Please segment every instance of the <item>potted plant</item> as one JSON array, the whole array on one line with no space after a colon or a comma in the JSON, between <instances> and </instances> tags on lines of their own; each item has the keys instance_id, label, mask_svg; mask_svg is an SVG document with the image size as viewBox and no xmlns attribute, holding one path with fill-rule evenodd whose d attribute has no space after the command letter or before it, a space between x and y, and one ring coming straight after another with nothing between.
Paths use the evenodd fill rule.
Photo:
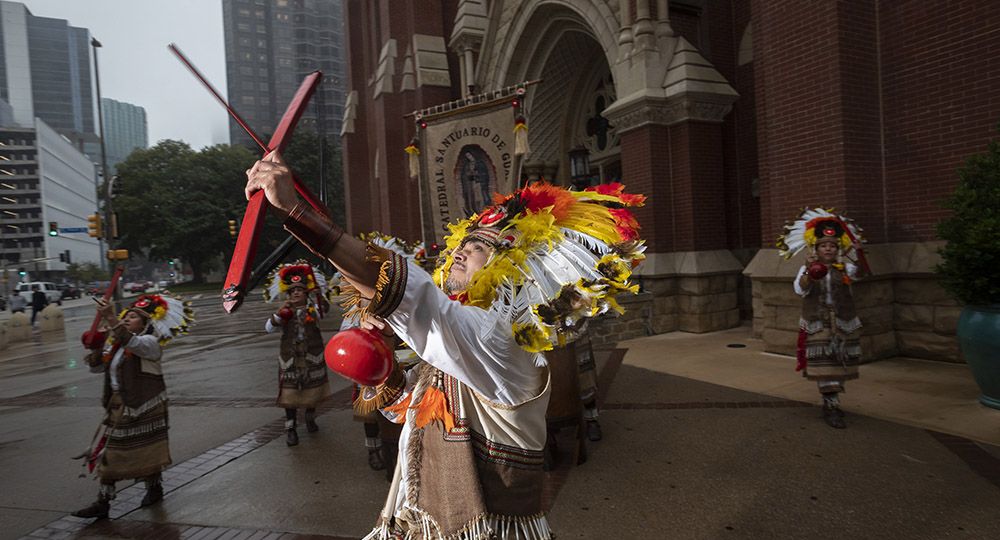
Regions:
<instances>
[{"instance_id":1,"label":"potted plant","mask_svg":"<svg viewBox=\"0 0 1000 540\"><path fill-rule=\"evenodd\" d=\"M1000 141L992 139L986 152L971 156L959 170L959 184L944 205L954 213L938 225L938 235L948 243L940 251L943 260L936 268L943 288L965 305L959 319L957 332L962 352L982 393L979 401L989 407L1000 409Z\"/></svg>"}]
</instances>

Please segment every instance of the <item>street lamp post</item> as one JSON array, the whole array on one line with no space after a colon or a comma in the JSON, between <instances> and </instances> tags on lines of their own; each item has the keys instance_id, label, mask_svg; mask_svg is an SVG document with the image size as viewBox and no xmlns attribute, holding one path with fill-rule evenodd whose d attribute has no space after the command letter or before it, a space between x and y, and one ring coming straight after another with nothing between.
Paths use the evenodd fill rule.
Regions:
<instances>
[{"instance_id":1,"label":"street lamp post","mask_svg":"<svg viewBox=\"0 0 1000 540\"><path fill-rule=\"evenodd\" d=\"M103 46L96 38L92 37L91 44L93 53L98 112L98 116L100 135L101 163L101 173L102 183L105 188L103 192L107 193L108 181L105 136L102 107L98 57L97 49ZM113 218L112 200L110 196L105 197L104 227L105 239L109 250L114 249L111 223ZM114 299L116 303L121 299L120 288L116 288L114 292ZM114 264L109 264L109 271L113 271ZM100 200L101 189L97 195Z\"/></svg>"}]
</instances>

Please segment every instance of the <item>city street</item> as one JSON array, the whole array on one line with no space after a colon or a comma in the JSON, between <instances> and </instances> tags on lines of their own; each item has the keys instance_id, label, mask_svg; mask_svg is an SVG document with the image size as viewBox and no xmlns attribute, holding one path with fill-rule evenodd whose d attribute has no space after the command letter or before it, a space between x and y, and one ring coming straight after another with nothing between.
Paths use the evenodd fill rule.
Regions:
<instances>
[{"instance_id":1,"label":"city street","mask_svg":"<svg viewBox=\"0 0 1000 540\"><path fill-rule=\"evenodd\" d=\"M588 462L573 467L571 433L561 433L561 465L547 476L546 500L552 525L561 538L799 538L838 537L993 538L1000 536L996 512L1000 501L1000 417L975 403L975 388L964 366L918 361L903 365L891 360L866 366L843 400L851 427L841 432L823 425L810 386L791 371L789 358L763 353L745 327L706 335L675 333L634 340L598 353L605 440L588 444ZM356 539L370 531L388 488L383 473L368 469L362 427L351 419L348 383L333 375L333 395L319 418L320 432L303 435L299 447L285 447L280 412L274 405L277 338L263 333L263 321L271 309L254 296L235 316L224 315L216 298L209 295L195 300L198 322L192 333L166 347L164 362L170 402L172 467L164 473L166 498L152 508L136 509L144 489L122 485L108 521L92 524L66 515L94 499L97 486L70 457L84 450L100 418L101 379L82 366L78 337L89 321L90 309L67 304L67 332L11 347L0 355L0 517L2 538L296 538ZM928 399L940 414L926 416L919 407L901 406L923 390L917 382L886 383L902 372L942 382ZM724 344L739 341L747 348L724 348ZM323 327L337 327L334 316Z\"/></svg>"}]
</instances>

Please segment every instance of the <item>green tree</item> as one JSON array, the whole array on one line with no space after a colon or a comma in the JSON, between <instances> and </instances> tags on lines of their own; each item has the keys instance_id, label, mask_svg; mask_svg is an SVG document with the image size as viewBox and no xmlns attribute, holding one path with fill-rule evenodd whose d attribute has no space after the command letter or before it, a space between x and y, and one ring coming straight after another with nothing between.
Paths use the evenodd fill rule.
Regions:
<instances>
[{"instance_id":1,"label":"green tree","mask_svg":"<svg viewBox=\"0 0 1000 540\"><path fill-rule=\"evenodd\" d=\"M191 267L195 283L202 283L206 273L217 268L219 263L228 264L235 243L229 233L228 220L233 219L242 222L246 206L244 191L246 180L245 172L260 155L242 146L218 145L195 151L182 141L165 140L148 149L136 150L117 166L121 191L114 202L119 221L120 247L139 253L154 261L180 258ZM318 194L319 190L321 138L308 128L296 132L283 156L304 184ZM328 190L328 205L337 222L343 223L344 213L343 185L338 148L328 139L323 147L323 162ZM264 256L288 236L278 219L267 216L257 254ZM305 248L297 247L290 258L309 256Z\"/></svg>"},{"instance_id":2,"label":"green tree","mask_svg":"<svg viewBox=\"0 0 1000 540\"><path fill-rule=\"evenodd\" d=\"M102 270L100 266L92 262L84 263L70 263L67 267L67 276L73 281L81 283L86 283L94 281L107 280L107 272Z\"/></svg>"},{"instance_id":3,"label":"green tree","mask_svg":"<svg viewBox=\"0 0 1000 540\"><path fill-rule=\"evenodd\" d=\"M241 146L218 145L195 152L185 142L165 140L151 148L134 152L117 167L123 190L114 203L119 219L120 247L144 253L150 260L164 260L176 257L183 259L191 268L194 282L203 283L205 273L214 269L223 255L228 257L232 249L232 239L229 234L227 221L235 216L239 207L246 207L243 192L246 168L255 160L253 154Z\"/></svg>"},{"instance_id":4,"label":"green tree","mask_svg":"<svg viewBox=\"0 0 1000 540\"><path fill-rule=\"evenodd\" d=\"M320 180L321 176L320 151L322 146L323 152L323 177L327 185L327 204L336 223L344 224L345 210L343 182L339 149L328 136L324 147L321 138L316 132L308 127L302 127L295 132L283 155L285 161L303 184L308 187L318 198L320 191ZM260 246L258 250L259 257L265 256L289 236L278 219L268 215L261 235ZM315 259L307 249L297 244L287 259L292 260L300 258ZM245 201L241 187L240 201ZM242 206L237 219L242 220ZM252 161L241 169L241 171L252 165Z\"/></svg>"},{"instance_id":5,"label":"green tree","mask_svg":"<svg viewBox=\"0 0 1000 540\"><path fill-rule=\"evenodd\" d=\"M965 305L1000 305L1000 139L990 140L985 152L970 156L958 172L959 180L954 191L945 203L946 208L952 210L952 215L938 224L938 234L948 243L940 251L942 262L936 269L940 276L942 286Z\"/></svg>"}]
</instances>

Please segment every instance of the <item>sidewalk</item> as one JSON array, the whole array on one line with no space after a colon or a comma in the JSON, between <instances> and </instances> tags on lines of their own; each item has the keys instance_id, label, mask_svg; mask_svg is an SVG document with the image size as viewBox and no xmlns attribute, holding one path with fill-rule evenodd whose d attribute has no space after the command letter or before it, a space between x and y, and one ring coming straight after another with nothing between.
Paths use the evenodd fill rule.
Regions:
<instances>
[{"instance_id":1,"label":"sidewalk","mask_svg":"<svg viewBox=\"0 0 1000 540\"><path fill-rule=\"evenodd\" d=\"M1000 412L977 405L978 392L965 366L899 359L862 366L862 379L850 383L843 401L849 426L845 431L828 428L820 418L815 386L793 372L793 358L764 353L745 327L704 335L676 333L621 342L618 349L597 351L604 440L588 444L588 462L576 467L571 432L561 432L559 468L547 474L543 496L553 528L561 539L663 539L827 538L833 529L841 538L1000 538L996 510L1000 505L1000 446L1000 421ZM28 534L27 538L263 538L289 540L353 540L369 532L388 488L383 473L367 469L361 426L353 420L345 387L322 409L318 434L305 434L299 447L287 448L282 437L282 421L279 417L233 440L182 459L164 473L166 498L155 507L136 509L142 486L126 487L112 508L115 519L94 523L64 516ZM231 372L239 358L257 358L253 339L221 358L212 358L217 370ZM234 412L222 406L197 410L216 425ZM177 376L206 369L199 359L190 361ZM188 406L181 398L172 404L180 423ZM175 428L170 445L183 444L184 430Z\"/></svg>"},{"instance_id":2,"label":"sidewalk","mask_svg":"<svg viewBox=\"0 0 1000 540\"><path fill-rule=\"evenodd\" d=\"M963 437L1000 446L1000 411L983 406L977 401L980 393L967 366L926 360L895 358L862 365L859 380L849 381L840 402L845 411ZM770 396L816 404L819 400L815 383L806 380L794 371L795 358L764 352L762 341L751 338L749 327L742 327L702 335L677 332L620 342L619 347L628 349L626 362L637 367ZM730 348L729 344L746 345L742 348Z\"/></svg>"}]
</instances>

